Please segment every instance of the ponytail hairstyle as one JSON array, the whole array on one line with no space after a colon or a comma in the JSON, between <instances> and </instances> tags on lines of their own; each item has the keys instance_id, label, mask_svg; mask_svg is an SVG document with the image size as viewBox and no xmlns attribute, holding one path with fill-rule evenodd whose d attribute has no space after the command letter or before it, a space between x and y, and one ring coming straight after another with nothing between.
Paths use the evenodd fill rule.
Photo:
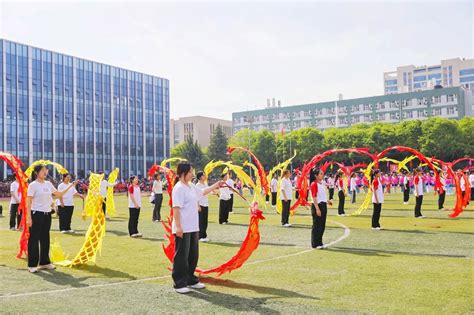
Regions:
<instances>
[{"instance_id":1,"label":"ponytail hairstyle","mask_svg":"<svg viewBox=\"0 0 474 315\"><path fill-rule=\"evenodd\" d=\"M44 168L46 168L46 166L42 164L39 164L34 167L30 180L30 182L31 182L35 181L38 177L38 173Z\"/></svg>"},{"instance_id":2,"label":"ponytail hairstyle","mask_svg":"<svg viewBox=\"0 0 474 315\"><path fill-rule=\"evenodd\" d=\"M181 161L183 162L179 162L176 169L176 174L174 184L175 186L179 181L181 176L185 176L192 168L191 164L189 162Z\"/></svg>"},{"instance_id":3,"label":"ponytail hairstyle","mask_svg":"<svg viewBox=\"0 0 474 315\"><path fill-rule=\"evenodd\" d=\"M374 169L371 171L370 178L370 183L373 183L373 181L375 177L375 175L376 175L381 172L380 171L379 169Z\"/></svg>"},{"instance_id":4,"label":"ponytail hairstyle","mask_svg":"<svg viewBox=\"0 0 474 315\"><path fill-rule=\"evenodd\" d=\"M127 197L129 194L129 189L133 184L133 180L138 177L135 175L131 175L129 178L129 184L127 188Z\"/></svg>"},{"instance_id":5,"label":"ponytail hairstyle","mask_svg":"<svg viewBox=\"0 0 474 315\"><path fill-rule=\"evenodd\" d=\"M198 181L204 176L204 172L203 171L199 171L196 175L196 177Z\"/></svg>"}]
</instances>

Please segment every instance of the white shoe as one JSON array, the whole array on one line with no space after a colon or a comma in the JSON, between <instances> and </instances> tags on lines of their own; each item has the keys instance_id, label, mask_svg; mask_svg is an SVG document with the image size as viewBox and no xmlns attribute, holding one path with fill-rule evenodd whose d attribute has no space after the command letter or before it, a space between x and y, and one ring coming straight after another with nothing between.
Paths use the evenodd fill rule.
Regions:
<instances>
[{"instance_id":1,"label":"white shoe","mask_svg":"<svg viewBox=\"0 0 474 315\"><path fill-rule=\"evenodd\" d=\"M138 238L138 236L139 238L138 233L130 235L131 238Z\"/></svg>"},{"instance_id":2,"label":"white shoe","mask_svg":"<svg viewBox=\"0 0 474 315\"><path fill-rule=\"evenodd\" d=\"M338 216L343 217L346 215L344 214L338 214Z\"/></svg>"},{"instance_id":3,"label":"white shoe","mask_svg":"<svg viewBox=\"0 0 474 315\"><path fill-rule=\"evenodd\" d=\"M410 203L406 202L403 202L404 205L408 205Z\"/></svg>"},{"instance_id":4,"label":"white shoe","mask_svg":"<svg viewBox=\"0 0 474 315\"><path fill-rule=\"evenodd\" d=\"M426 218L424 215L419 216L415 217L415 218L419 219Z\"/></svg>"},{"instance_id":5,"label":"white shoe","mask_svg":"<svg viewBox=\"0 0 474 315\"><path fill-rule=\"evenodd\" d=\"M222 225L226 225L227 223L228 222L223 222Z\"/></svg>"},{"instance_id":6,"label":"white shoe","mask_svg":"<svg viewBox=\"0 0 474 315\"><path fill-rule=\"evenodd\" d=\"M15 229L17 228L13 227L11 228L10 229L10 230L15 231L17 230Z\"/></svg>"},{"instance_id":7,"label":"white shoe","mask_svg":"<svg viewBox=\"0 0 474 315\"><path fill-rule=\"evenodd\" d=\"M144 236L140 233L138 233L136 234L138 238L140 238Z\"/></svg>"},{"instance_id":8,"label":"white shoe","mask_svg":"<svg viewBox=\"0 0 474 315\"><path fill-rule=\"evenodd\" d=\"M182 294L190 293L191 291L192 290L187 287L185 287L181 288L175 289L176 292Z\"/></svg>"},{"instance_id":9,"label":"white shoe","mask_svg":"<svg viewBox=\"0 0 474 315\"><path fill-rule=\"evenodd\" d=\"M38 268L36 267L28 267L28 271L31 273L37 273L38 272Z\"/></svg>"},{"instance_id":10,"label":"white shoe","mask_svg":"<svg viewBox=\"0 0 474 315\"><path fill-rule=\"evenodd\" d=\"M69 233L75 233L75 231L71 229L71 230L66 231Z\"/></svg>"},{"instance_id":11,"label":"white shoe","mask_svg":"<svg viewBox=\"0 0 474 315\"><path fill-rule=\"evenodd\" d=\"M372 230L375 230L380 231L381 229L381 227L374 227L376 228L372 228Z\"/></svg>"},{"instance_id":12,"label":"white shoe","mask_svg":"<svg viewBox=\"0 0 474 315\"><path fill-rule=\"evenodd\" d=\"M201 242L209 242L209 239L207 238L202 238L198 240Z\"/></svg>"},{"instance_id":13,"label":"white shoe","mask_svg":"<svg viewBox=\"0 0 474 315\"><path fill-rule=\"evenodd\" d=\"M318 246L315 248L320 250L325 248L324 245L320 245L322 246Z\"/></svg>"},{"instance_id":14,"label":"white shoe","mask_svg":"<svg viewBox=\"0 0 474 315\"><path fill-rule=\"evenodd\" d=\"M61 230L60 233L65 234L69 232L66 230Z\"/></svg>"},{"instance_id":15,"label":"white shoe","mask_svg":"<svg viewBox=\"0 0 474 315\"><path fill-rule=\"evenodd\" d=\"M292 225L288 223L286 224L284 224L283 227L291 227Z\"/></svg>"},{"instance_id":16,"label":"white shoe","mask_svg":"<svg viewBox=\"0 0 474 315\"><path fill-rule=\"evenodd\" d=\"M188 286L188 288L197 289L204 289L205 287L205 285L203 283L199 282L198 283L191 285Z\"/></svg>"},{"instance_id":17,"label":"white shoe","mask_svg":"<svg viewBox=\"0 0 474 315\"><path fill-rule=\"evenodd\" d=\"M53 264L49 263L51 264L43 265L38 266L38 270L55 270L56 268Z\"/></svg>"}]
</instances>

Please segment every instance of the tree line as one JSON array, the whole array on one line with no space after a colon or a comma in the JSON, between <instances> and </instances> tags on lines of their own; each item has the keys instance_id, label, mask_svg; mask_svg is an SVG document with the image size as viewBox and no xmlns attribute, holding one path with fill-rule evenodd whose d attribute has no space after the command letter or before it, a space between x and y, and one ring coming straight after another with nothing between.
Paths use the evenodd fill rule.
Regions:
<instances>
[{"instance_id":1,"label":"tree line","mask_svg":"<svg viewBox=\"0 0 474 315\"><path fill-rule=\"evenodd\" d=\"M359 124L345 128L330 128L323 131L311 127L303 128L289 132L274 132L267 130L256 131L249 129L241 129L228 140L220 126L216 127L208 148L202 148L191 138L178 145L172 150L171 155L186 158L194 164L198 169L202 169L209 160L228 160L227 146L239 146L249 148L260 160L266 169L270 169L279 162L283 161L291 157L296 149L297 154L293 161L293 165L299 165L312 158L315 154L336 148L369 148L372 153L379 152L388 147L397 145L411 147L429 157L433 156L445 161L451 161L461 157L474 157L474 117L465 117L460 120L454 120L436 117L425 120L412 120L394 124L383 123ZM367 158L351 154L340 154L336 159L348 163L368 162ZM241 164L248 159L248 155L241 153L233 153L232 160L236 163ZM397 159L402 159L407 153L394 152L388 156Z\"/></svg>"}]
</instances>

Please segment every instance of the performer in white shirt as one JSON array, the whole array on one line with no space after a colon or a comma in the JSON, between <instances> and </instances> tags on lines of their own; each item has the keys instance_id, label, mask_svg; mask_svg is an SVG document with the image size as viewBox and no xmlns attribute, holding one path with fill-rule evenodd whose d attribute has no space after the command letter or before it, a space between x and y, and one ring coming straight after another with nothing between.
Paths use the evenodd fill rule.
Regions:
<instances>
[{"instance_id":1,"label":"performer in white shirt","mask_svg":"<svg viewBox=\"0 0 474 315\"><path fill-rule=\"evenodd\" d=\"M102 172L98 172L98 174L104 174L104 178L102 180L100 184L100 195L103 199L103 211L106 216L107 219L109 219L109 217L106 212L106 207L107 189L110 187L116 187L114 186L118 183L110 184L106 179L105 181L105 176L104 172L100 171Z\"/></svg>"},{"instance_id":2,"label":"performer in white shirt","mask_svg":"<svg viewBox=\"0 0 474 315\"><path fill-rule=\"evenodd\" d=\"M278 175L276 171L273 175L270 185L271 197L271 204L274 209L276 206L277 201L278 183Z\"/></svg>"},{"instance_id":3,"label":"performer in white shirt","mask_svg":"<svg viewBox=\"0 0 474 315\"><path fill-rule=\"evenodd\" d=\"M224 186L219 188L219 224L227 224L228 222L229 212L231 199L231 195L230 190L228 187ZM226 173L221 175L221 180L227 184L228 182L228 174Z\"/></svg>"},{"instance_id":4,"label":"performer in white shirt","mask_svg":"<svg viewBox=\"0 0 474 315\"><path fill-rule=\"evenodd\" d=\"M234 197L233 190L229 189L228 190L228 191L230 195L230 200L228 203L228 212L231 213L233 212L233 205ZM228 173L228 179L226 180L226 184L230 187L235 189L235 183L233 179L232 178L232 173L230 170Z\"/></svg>"},{"instance_id":5,"label":"performer in white shirt","mask_svg":"<svg viewBox=\"0 0 474 315\"><path fill-rule=\"evenodd\" d=\"M142 205L141 194L141 190L139 186L139 180L137 176L132 175L130 178L130 184L128 188L128 195L129 217L128 228L130 237L135 238L142 237L142 234L138 230L138 223L140 214L140 210Z\"/></svg>"},{"instance_id":6,"label":"performer in white shirt","mask_svg":"<svg viewBox=\"0 0 474 315\"><path fill-rule=\"evenodd\" d=\"M356 178L356 174L355 172L351 174L350 181L351 199L351 203L356 203L356 195L357 183Z\"/></svg>"},{"instance_id":7,"label":"performer in white shirt","mask_svg":"<svg viewBox=\"0 0 474 315\"><path fill-rule=\"evenodd\" d=\"M10 201L10 229L13 230L19 230L19 228L21 220L21 213L18 211L20 203L22 199L21 191L20 190L20 185L14 173L13 175L16 179L11 183L10 188L10 192L11 196Z\"/></svg>"},{"instance_id":8,"label":"performer in white shirt","mask_svg":"<svg viewBox=\"0 0 474 315\"><path fill-rule=\"evenodd\" d=\"M372 171L371 179L372 191L373 191L372 198L373 205L372 226L372 230L381 230L382 228L380 225L380 218L382 207L383 202L384 204L384 192L382 183L380 170L376 169Z\"/></svg>"},{"instance_id":9,"label":"performer in white shirt","mask_svg":"<svg viewBox=\"0 0 474 315\"><path fill-rule=\"evenodd\" d=\"M332 204L332 202L328 199L326 189L327 184L323 182L324 177L324 173L319 169L311 170L310 177L310 188L312 199L311 212L313 221L311 237L311 244L313 248L319 249L323 249L326 247L323 243L323 236L325 229L327 213L327 203Z\"/></svg>"},{"instance_id":10,"label":"performer in white shirt","mask_svg":"<svg viewBox=\"0 0 474 315\"><path fill-rule=\"evenodd\" d=\"M57 201L59 220L59 229L61 233L74 233L74 230L71 229L71 222L74 209L74 196L76 195L83 199L84 199L84 196L78 193L75 187L72 187L60 198ZM70 174L64 174L62 183L58 185L58 190L61 191L65 190L70 184L72 179Z\"/></svg>"},{"instance_id":11,"label":"performer in white shirt","mask_svg":"<svg viewBox=\"0 0 474 315\"><path fill-rule=\"evenodd\" d=\"M291 174L289 170L285 170L282 175L283 177L281 181L280 193L280 197L282 204L281 223L283 227L291 227L291 224L289 223L289 219L291 203L293 190L292 184L289 178Z\"/></svg>"},{"instance_id":12,"label":"performer in white shirt","mask_svg":"<svg viewBox=\"0 0 474 315\"><path fill-rule=\"evenodd\" d=\"M199 240L202 242L208 242L209 240L207 236L208 221L209 205L208 196L203 194L198 200L199 208L198 207L199 213ZM209 186L207 182L207 175L201 171L196 174L198 182L195 186L203 191L206 190Z\"/></svg>"},{"instance_id":13,"label":"performer in white shirt","mask_svg":"<svg viewBox=\"0 0 474 315\"><path fill-rule=\"evenodd\" d=\"M161 210L163 198L163 182L162 184L160 173L156 173L154 176L153 185L152 183L152 188L154 207L152 217L153 222L157 222L161 221Z\"/></svg>"}]
</instances>

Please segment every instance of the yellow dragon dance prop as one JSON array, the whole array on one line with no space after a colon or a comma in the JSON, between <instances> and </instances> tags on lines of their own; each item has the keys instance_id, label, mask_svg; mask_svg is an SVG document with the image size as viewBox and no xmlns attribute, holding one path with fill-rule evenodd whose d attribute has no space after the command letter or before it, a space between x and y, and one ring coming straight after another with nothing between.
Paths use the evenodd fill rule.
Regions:
<instances>
[{"instance_id":1,"label":"yellow dragon dance prop","mask_svg":"<svg viewBox=\"0 0 474 315\"><path fill-rule=\"evenodd\" d=\"M187 161L186 159L177 157L173 157L175 158L170 158L163 160L160 164L160 166L165 167L166 167L167 164L170 164L176 162Z\"/></svg>"},{"instance_id":2,"label":"yellow dragon dance prop","mask_svg":"<svg viewBox=\"0 0 474 315\"><path fill-rule=\"evenodd\" d=\"M48 160L37 160L30 165L25 172L25 174L29 177L31 177L34 167L38 165L50 165L54 166L57 171L61 174L66 174L68 173L67 169L62 166L61 164Z\"/></svg>"},{"instance_id":3,"label":"yellow dragon dance prop","mask_svg":"<svg viewBox=\"0 0 474 315\"><path fill-rule=\"evenodd\" d=\"M401 161L389 158L382 158L376 162L389 162L398 165L397 169L397 173L399 173L403 170L409 171L407 164L413 160L418 158L416 155L409 156ZM359 208L350 215L355 216L359 215L369 207L372 202L372 190L370 184L367 193L363 203L359 207ZM370 163L364 171L364 175L370 183L370 175L376 163L375 161ZM419 166L425 166L428 164L424 163ZM439 169L439 167L433 164L435 168Z\"/></svg>"},{"instance_id":4,"label":"yellow dragon dance prop","mask_svg":"<svg viewBox=\"0 0 474 315\"><path fill-rule=\"evenodd\" d=\"M102 209L102 198L99 193L100 189L100 182L102 181L104 174L99 174L91 173L89 180L89 187L86 199L84 213L92 215L92 220L85 237L85 240L78 254L70 261L64 259L66 256L57 242L53 243L51 257L53 262L59 265L70 267L81 265L90 262L95 263L97 253L101 250L102 242L105 232L105 216ZM116 168L109 177L109 181L115 182L118 171Z\"/></svg>"},{"instance_id":5,"label":"yellow dragon dance prop","mask_svg":"<svg viewBox=\"0 0 474 315\"><path fill-rule=\"evenodd\" d=\"M110 185L107 189L106 200L106 204L107 214L108 212L110 216L115 216L116 212L115 204L114 199L114 187ZM115 168L109 175L108 179L108 183L110 184L114 184L117 180L119 172L119 168Z\"/></svg>"},{"instance_id":6,"label":"yellow dragon dance prop","mask_svg":"<svg viewBox=\"0 0 474 315\"><path fill-rule=\"evenodd\" d=\"M267 177L267 181L270 183L274 174L277 172L280 172L280 175L278 179L277 189L276 208L277 213L281 214L282 208L282 203L280 199L280 195L281 181L282 180L281 176L283 172L283 171L287 169L291 162L296 156L296 151L295 149L294 154L291 158L290 158L278 164L274 167L272 169L269 173ZM294 215L295 211L293 210L294 211L290 211L290 215Z\"/></svg>"}]
</instances>

